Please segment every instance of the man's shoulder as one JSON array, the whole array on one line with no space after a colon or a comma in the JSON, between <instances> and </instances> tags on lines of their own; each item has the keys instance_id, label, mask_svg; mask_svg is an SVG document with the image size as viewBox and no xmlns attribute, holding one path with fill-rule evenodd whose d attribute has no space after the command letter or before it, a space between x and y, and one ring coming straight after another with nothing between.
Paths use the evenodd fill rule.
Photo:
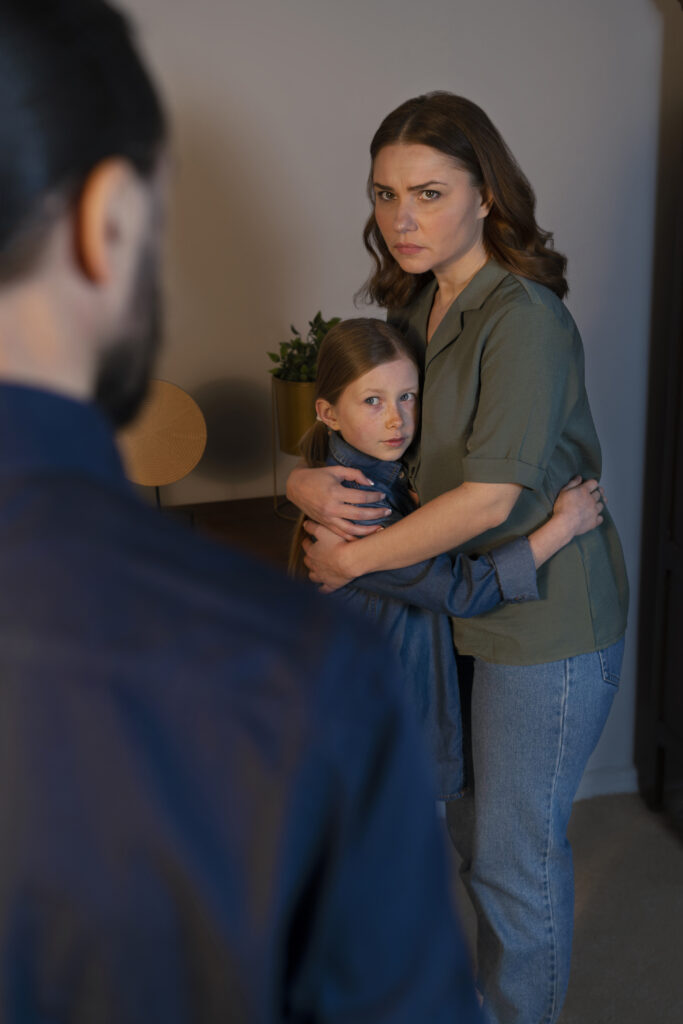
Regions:
<instances>
[{"instance_id":1,"label":"man's shoulder","mask_svg":"<svg viewBox=\"0 0 683 1024\"><path fill-rule=\"evenodd\" d=\"M8 612L21 628L41 627L54 635L79 637L92 651L127 647L128 666L152 653L161 661L196 672L199 687L212 676L224 676L227 665L233 680L240 672L286 683L292 700L297 692L304 698L312 687L335 690L331 681L349 673L345 691L356 689L358 675L371 666L378 681L383 648L364 621L340 609L311 586L288 578L284 571L234 547L214 541L123 492L110 491L90 481L60 481L50 488L49 515L42 512L43 502L36 498L35 513L21 526L21 540L9 535L0 547L0 561L19 583L11 600L6 598Z\"/></svg>"}]
</instances>

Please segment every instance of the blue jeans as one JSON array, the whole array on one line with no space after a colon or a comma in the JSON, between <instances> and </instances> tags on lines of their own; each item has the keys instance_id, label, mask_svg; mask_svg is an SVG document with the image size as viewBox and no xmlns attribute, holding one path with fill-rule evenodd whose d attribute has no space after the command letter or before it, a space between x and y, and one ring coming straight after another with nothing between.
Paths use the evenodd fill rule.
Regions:
<instances>
[{"instance_id":1,"label":"blue jeans","mask_svg":"<svg viewBox=\"0 0 683 1024\"><path fill-rule=\"evenodd\" d=\"M555 662L529 666L509 666L462 658L465 670L470 669L469 718L471 789L463 798L445 805L450 836L462 859L461 874L477 915L478 986L484 997L484 1014L490 1024L551 1024L557 1020L567 989L571 955L574 892L572 854L566 833L574 797L587 761L601 734L619 682L624 643L623 638L606 649Z\"/></svg>"}]
</instances>

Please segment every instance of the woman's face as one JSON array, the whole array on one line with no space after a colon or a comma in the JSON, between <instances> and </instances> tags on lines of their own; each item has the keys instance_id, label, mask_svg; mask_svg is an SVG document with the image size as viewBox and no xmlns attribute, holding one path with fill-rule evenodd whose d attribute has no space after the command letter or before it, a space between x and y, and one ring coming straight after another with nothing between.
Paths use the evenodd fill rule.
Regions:
<instances>
[{"instance_id":1,"label":"woman's face","mask_svg":"<svg viewBox=\"0 0 683 1024\"><path fill-rule=\"evenodd\" d=\"M418 393L419 383L418 371L413 361L403 356L366 372L346 387L334 405L320 398L316 401L316 410L319 418L332 429L340 432L345 441L360 451L382 461L394 461L402 456L412 441L417 427L419 407Z\"/></svg>"},{"instance_id":2,"label":"woman's face","mask_svg":"<svg viewBox=\"0 0 683 1024\"><path fill-rule=\"evenodd\" d=\"M471 258L486 260L483 242L483 227L488 208L478 187L473 184L471 175L452 158L431 147L419 144L396 143L385 147L378 153L373 166L374 211L378 227L390 252L404 271L415 274L432 270L437 277L446 276L463 262L469 263Z\"/></svg>"}]
</instances>

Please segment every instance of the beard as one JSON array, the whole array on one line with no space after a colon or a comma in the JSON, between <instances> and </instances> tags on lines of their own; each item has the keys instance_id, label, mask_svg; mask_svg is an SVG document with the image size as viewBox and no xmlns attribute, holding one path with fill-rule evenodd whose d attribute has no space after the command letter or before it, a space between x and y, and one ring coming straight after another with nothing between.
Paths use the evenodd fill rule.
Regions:
<instances>
[{"instance_id":1,"label":"beard","mask_svg":"<svg viewBox=\"0 0 683 1024\"><path fill-rule=\"evenodd\" d=\"M134 418L146 395L161 342L162 325L158 259L150 243L142 252L132 292L129 308L122 328L102 353L96 371L94 398L116 430L128 423Z\"/></svg>"}]
</instances>

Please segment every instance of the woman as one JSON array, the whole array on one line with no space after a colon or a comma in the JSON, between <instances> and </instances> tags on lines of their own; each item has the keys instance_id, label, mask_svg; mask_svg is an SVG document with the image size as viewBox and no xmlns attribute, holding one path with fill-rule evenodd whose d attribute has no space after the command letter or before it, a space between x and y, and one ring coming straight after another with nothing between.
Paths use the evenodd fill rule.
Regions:
<instances>
[{"instance_id":1,"label":"woman","mask_svg":"<svg viewBox=\"0 0 683 1024\"><path fill-rule=\"evenodd\" d=\"M513 537L526 535L547 519L561 484L575 475L600 476L600 451L584 388L582 342L562 299L566 293L565 259L551 248L551 237L535 225L533 190L487 116L473 103L444 92L408 100L384 119L371 144L373 211L364 234L376 266L364 293L389 311L389 319L424 348L425 356L421 446L411 471L423 507L400 522L349 544L321 526L309 526L318 543L305 542L311 577L331 588L370 572L404 566L448 550L486 551ZM458 653L473 658L470 723L474 785L469 796L448 806L448 825L478 917L478 979L488 1020L501 1023L547 1024L557 1020L568 982L573 918L573 870L566 830L576 789L606 719L619 680L628 594L621 547L609 515L601 527L567 545L538 572L540 602L505 605L477 618L452 621ZM369 530L350 526L344 514L343 472L332 468L294 471L287 493L310 517L348 538Z\"/></svg>"},{"instance_id":2,"label":"woman","mask_svg":"<svg viewBox=\"0 0 683 1024\"><path fill-rule=\"evenodd\" d=\"M577 534L601 524L602 496L596 480L581 483L577 477L560 492L551 519L528 537L517 538L480 557L443 555L405 568L366 576L337 592L336 598L365 615L388 637L402 665L405 698L421 728L434 765L438 800L459 799L465 784L461 712L457 669L449 615L461 618L481 614L503 601L521 601L537 599L536 571L539 567ZM414 440L419 418L419 359L413 345L394 327L377 319L359 318L339 321L324 338L318 355L316 377L316 422L301 439L300 449L307 466L337 465L361 469L386 490L387 525L416 510L401 459ZM301 542L304 536L303 513L291 543L290 571L306 575Z\"/></svg>"}]
</instances>

